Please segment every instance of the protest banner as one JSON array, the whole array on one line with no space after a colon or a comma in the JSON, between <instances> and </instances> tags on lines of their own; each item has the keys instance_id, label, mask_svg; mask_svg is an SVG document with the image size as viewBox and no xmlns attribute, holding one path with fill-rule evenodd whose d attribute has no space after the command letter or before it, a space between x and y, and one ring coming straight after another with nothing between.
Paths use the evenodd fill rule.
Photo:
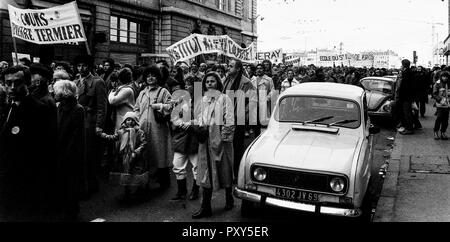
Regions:
<instances>
[{"instance_id":1,"label":"protest banner","mask_svg":"<svg viewBox=\"0 0 450 242\"><path fill-rule=\"evenodd\" d=\"M176 63L189 60L199 55L215 53L219 55L224 55L229 57L238 59L244 62L255 62L256 50L256 46L253 42L248 48L243 48L228 36L226 35L217 36L209 35L191 34L191 35L167 48L166 49L172 61Z\"/></svg>"},{"instance_id":2,"label":"protest banner","mask_svg":"<svg viewBox=\"0 0 450 242\"><path fill-rule=\"evenodd\" d=\"M17 65L18 64L20 59L25 58L29 59L31 62L31 58L30 54L26 54L20 53L12 52L13 65Z\"/></svg>"},{"instance_id":3,"label":"protest banner","mask_svg":"<svg viewBox=\"0 0 450 242\"><path fill-rule=\"evenodd\" d=\"M278 49L276 50L265 52L258 52L257 55L257 60L260 62L264 60L269 60L273 63L282 63L283 61L283 53L282 49Z\"/></svg>"},{"instance_id":4,"label":"protest banner","mask_svg":"<svg viewBox=\"0 0 450 242\"><path fill-rule=\"evenodd\" d=\"M11 27L12 37L21 39L30 42L38 44L55 44L71 42L81 42L87 40L78 10L76 2L72 2L67 4L45 9L21 9L8 5Z\"/></svg>"}]
</instances>

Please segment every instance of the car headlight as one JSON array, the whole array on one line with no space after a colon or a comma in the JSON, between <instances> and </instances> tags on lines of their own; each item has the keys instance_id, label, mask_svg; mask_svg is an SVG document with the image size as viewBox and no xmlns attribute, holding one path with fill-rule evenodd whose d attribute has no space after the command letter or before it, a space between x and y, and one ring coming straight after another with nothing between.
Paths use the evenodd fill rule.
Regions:
<instances>
[{"instance_id":1,"label":"car headlight","mask_svg":"<svg viewBox=\"0 0 450 242\"><path fill-rule=\"evenodd\" d=\"M342 178L338 177L334 177L330 182L330 186L333 191L336 192L342 192L344 190L345 186L345 182Z\"/></svg>"},{"instance_id":2,"label":"car headlight","mask_svg":"<svg viewBox=\"0 0 450 242\"><path fill-rule=\"evenodd\" d=\"M265 180L267 176L267 171L262 168L256 168L253 172L253 176L257 181L261 181L260 182Z\"/></svg>"},{"instance_id":3,"label":"car headlight","mask_svg":"<svg viewBox=\"0 0 450 242\"><path fill-rule=\"evenodd\" d=\"M382 107L382 110L385 112L391 112L392 108L392 102L390 101L388 101L384 103Z\"/></svg>"}]
</instances>

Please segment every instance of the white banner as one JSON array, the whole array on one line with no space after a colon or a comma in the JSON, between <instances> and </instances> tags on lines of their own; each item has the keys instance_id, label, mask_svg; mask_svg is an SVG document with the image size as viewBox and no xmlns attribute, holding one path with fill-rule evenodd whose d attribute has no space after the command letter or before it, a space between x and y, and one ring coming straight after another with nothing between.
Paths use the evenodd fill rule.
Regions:
<instances>
[{"instance_id":1,"label":"white banner","mask_svg":"<svg viewBox=\"0 0 450 242\"><path fill-rule=\"evenodd\" d=\"M265 52L258 52L257 55L257 60L260 62L264 60L269 60L273 63L282 63L283 61L283 51L282 49L278 49L276 50Z\"/></svg>"},{"instance_id":2,"label":"white banner","mask_svg":"<svg viewBox=\"0 0 450 242\"><path fill-rule=\"evenodd\" d=\"M248 48L242 48L233 40L229 36L225 35L217 36L207 35L193 34L174 44L166 49L172 61L175 63L182 61L186 61L195 57L202 54L208 54L215 53L238 59L244 62L255 62L256 50L256 46L253 42Z\"/></svg>"},{"instance_id":3,"label":"white banner","mask_svg":"<svg viewBox=\"0 0 450 242\"><path fill-rule=\"evenodd\" d=\"M8 5L11 27L12 37L18 38L30 42L38 44L56 44L72 42L79 42L86 41L86 37L76 2L75 1L70 3L46 9L21 9Z\"/></svg>"},{"instance_id":4,"label":"white banner","mask_svg":"<svg viewBox=\"0 0 450 242\"><path fill-rule=\"evenodd\" d=\"M30 54L17 53L17 58L18 58L16 61L16 53L14 52L12 52L12 58L14 67L17 63L18 63L20 59L25 58L29 59L31 62L31 58Z\"/></svg>"}]
</instances>

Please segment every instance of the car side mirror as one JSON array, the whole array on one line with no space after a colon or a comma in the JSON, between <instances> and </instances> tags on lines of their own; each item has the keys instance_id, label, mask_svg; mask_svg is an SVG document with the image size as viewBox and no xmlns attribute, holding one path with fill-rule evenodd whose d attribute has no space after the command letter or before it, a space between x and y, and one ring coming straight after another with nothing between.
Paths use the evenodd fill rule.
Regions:
<instances>
[{"instance_id":1,"label":"car side mirror","mask_svg":"<svg viewBox=\"0 0 450 242\"><path fill-rule=\"evenodd\" d=\"M380 133L380 131L381 131L379 127L372 125L369 127L369 132L372 136L373 135Z\"/></svg>"}]
</instances>

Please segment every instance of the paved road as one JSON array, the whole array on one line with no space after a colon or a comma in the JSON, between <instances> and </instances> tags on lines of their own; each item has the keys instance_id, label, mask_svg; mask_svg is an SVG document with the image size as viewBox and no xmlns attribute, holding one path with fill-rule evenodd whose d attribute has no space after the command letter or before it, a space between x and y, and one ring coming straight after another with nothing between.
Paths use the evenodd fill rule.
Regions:
<instances>
[{"instance_id":1,"label":"paved road","mask_svg":"<svg viewBox=\"0 0 450 242\"><path fill-rule=\"evenodd\" d=\"M192 220L191 216L200 206L201 200L180 202L181 201L170 201L170 199L176 192L176 185L174 182L170 189L164 192L158 191L158 184L153 186L150 194L146 197L132 204L122 205L118 200L122 192L120 188L110 186L106 184L106 177L103 177L101 187L101 192L97 194L87 201L81 202L81 215L80 217L82 221L89 221L100 218L110 222L191 222L195 221L202 222L266 222L289 221L297 221L306 219L315 221L330 220L341 220L342 218L329 217L277 208L266 208L251 218L241 218L240 213L240 200L235 198L235 206L233 210L229 211L224 211L225 200L224 191L214 193L212 202L213 210L213 217L199 220ZM389 146L394 141L390 141L385 137L390 137L394 135L394 130L383 123L385 122L377 122L381 128L381 133L375 136L374 144L375 146L372 174L375 179L372 188L375 194L372 204L375 209L383 181L379 174L379 167L384 164ZM172 173L172 181L176 180ZM192 182L188 182L189 188Z\"/></svg>"}]
</instances>

